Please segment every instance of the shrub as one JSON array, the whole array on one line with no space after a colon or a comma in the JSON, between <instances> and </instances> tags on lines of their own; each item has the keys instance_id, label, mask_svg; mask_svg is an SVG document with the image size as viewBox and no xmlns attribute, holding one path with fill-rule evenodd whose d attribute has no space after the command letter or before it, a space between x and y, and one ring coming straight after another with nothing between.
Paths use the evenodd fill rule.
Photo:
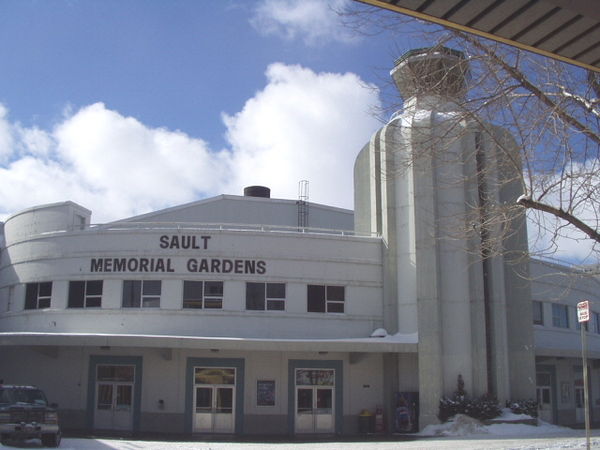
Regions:
<instances>
[{"instance_id":1,"label":"shrub","mask_svg":"<svg viewBox=\"0 0 600 450\"><path fill-rule=\"evenodd\" d=\"M472 401L470 410L468 415L481 421L486 420L492 419L501 415L501 410L496 399L494 397L486 395Z\"/></svg>"},{"instance_id":2,"label":"shrub","mask_svg":"<svg viewBox=\"0 0 600 450\"><path fill-rule=\"evenodd\" d=\"M506 401L506 407L510 408L514 414L525 414L535 418L539 417L538 416L538 405L537 401L530 399L526 400Z\"/></svg>"},{"instance_id":3,"label":"shrub","mask_svg":"<svg viewBox=\"0 0 600 450\"><path fill-rule=\"evenodd\" d=\"M490 395L486 395L475 399L469 399L464 388L464 382L462 376L458 374L457 383L457 388L452 398L444 397L440 399L438 417L441 422L445 422L457 414L463 414L479 420L488 420L497 417L501 414L501 410L496 399Z\"/></svg>"},{"instance_id":4,"label":"shrub","mask_svg":"<svg viewBox=\"0 0 600 450\"><path fill-rule=\"evenodd\" d=\"M463 414L482 421L491 419L497 417L501 414L501 410L496 399L490 396L484 396L474 399L469 399L464 397L460 398L450 398L444 397L440 400L438 417L441 422L445 422L457 414Z\"/></svg>"}]
</instances>

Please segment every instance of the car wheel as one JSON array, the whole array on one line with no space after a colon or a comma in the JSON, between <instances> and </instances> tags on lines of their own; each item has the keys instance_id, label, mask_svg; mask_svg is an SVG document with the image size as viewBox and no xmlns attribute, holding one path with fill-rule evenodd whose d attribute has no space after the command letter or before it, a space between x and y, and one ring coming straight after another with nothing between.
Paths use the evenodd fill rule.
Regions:
<instances>
[{"instance_id":1,"label":"car wheel","mask_svg":"<svg viewBox=\"0 0 600 450\"><path fill-rule=\"evenodd\" d=\"M59 432L55 434L46 434L42 435L41 440L43 445L47 447L57 447L60 445L61 439L61 433Z\"/></svg>"}]
</instances>

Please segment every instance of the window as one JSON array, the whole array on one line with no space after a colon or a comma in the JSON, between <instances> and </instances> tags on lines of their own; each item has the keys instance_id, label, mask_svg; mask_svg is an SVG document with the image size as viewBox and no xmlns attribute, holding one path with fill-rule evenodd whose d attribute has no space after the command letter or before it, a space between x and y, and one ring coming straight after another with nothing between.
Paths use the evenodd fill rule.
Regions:
<instances>
[{"instance_id":1,"label":"window","mask_svg":"<svg viewBox=\"0 0 600 450\"><path fill-rule=\"evenodd\" d=\"M68 308L84 308L101 307L101 302L103 287L103 280L95 280L93 281L71 281L69 285Z\"/></svg>"},{"instance_id":2,"label":"window","mask_svg":"<svg viewBox=\"0 0 600 450\"><path fill-rule=\"evenodd\" d=\"M598 334L600 334L600 314L596 312L593 312L592 315L592 320L594 321L595 325L595 332Z\"/></svg>"},{"instance_id":3,"label":"window","mask_svg":"<svg viewBox=\"0 0 600 450\"><path fill-rule=\"evenodd\" d=\"M552 308L553 324L554 327L565 328L569 328L568 309L567 305L556 304L552 304Z\"/></svg>"},{"instance_id":4,"label":"window","mask_svg":"<svg viewBox=\"0 0 600 450\"><path fill-rule=\"evenodd\" d=\"M26 286L25 305L24 309L41 309L50 307L52 288L52 282L43 282L41 283L27 283Z\"/></svg>"},{"instance_id":5,"label":"window","mask_svg":"<svg viewBox=\"0 0 600 450\"><path fill-rule=\"evenodd\" d=\"M345 287L341 286L308 285L307 298L307 308L308 312L344 313Z\"/></svg>"},{"instance_id":6,"label":"window","mask_svg":"<svg viewBox=\"0 0 600 450\"><path fill-rule=\"evenodd\" d=\"M123 283L123 288L122 307L160 307L161 284L161 280L125 280Z\"/></svg>"},{"instance_id":7,"label":"window","mask_svg":"<svg viewBox=\"0 0 600 450\"><path fill-rule=\"evenodd\" d=\"M534 301L532 302L533 312L533 323L537 325L542 325L544 324L543 319L543 303L539 301Z\"/></svg>"},{"instance_id":8,"label":"window","mask_svg":"<svg viewBox=\"0 0 600 450\"><path fill-rule=\"evenodd\" d=\"M335 386L335 369L296 369L296 386Z\"/></svg>"},{"instance_id":9,"label":"window","mask_svg":"<svg viewBox=\"0 0 600 450\"><path fill-rule=\"evenodd\" d=\"M246 310L270 310L281 311L285 310L286 287L285 283L262 283L246 282Z\"/></svg>"},{"instance_id":10,"label":"window","mask_svg":"<svg viewBox=\"0 0 600 450\"><path fill-rule=\"evenodd\" d=\"M212 309L221 309L223 301L223 282L219 281L184 281L183 300L183 308Z\"/></svg>"}]
</instances>

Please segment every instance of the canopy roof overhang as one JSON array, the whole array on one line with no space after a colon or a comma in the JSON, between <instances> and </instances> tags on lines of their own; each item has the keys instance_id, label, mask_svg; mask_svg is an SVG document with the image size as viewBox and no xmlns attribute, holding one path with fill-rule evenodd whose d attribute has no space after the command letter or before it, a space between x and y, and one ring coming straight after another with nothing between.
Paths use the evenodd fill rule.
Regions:
<instances>
[{"instance_id":1,"label":"canopy roof overhang","mask_svg":"<svg viewBox=\"0 0 600 450\"><path fill-rule=\"evenodd\" d=\"M598 0L359 0L355 0L451 28L467 32L582 67L600 73L600 6Z\"/></svg>"},{"instance_id":2,"label":"canopy roof overhang","mask_svg":"<svg viewBox=\"0 0 600 450\"><path fill-rule=\"evenodd\" d=\"M536 346L535 356L539 358L541 357L550 358L574 358L581 359L581 349L575 348L566 348L548 347L544 347ZM600 359L600 351L592 348L587 351L587 357L591 359Z\"/></svg>"},{"instance_id":3,"label":"canopy roof overhang","mask_svg":"<svg viewBox=\"0 0 600 450\"><path fill-rule=\"evenodd\" d=\"M165 349L206 349L214 351L228 350L261 351L293 351L371 353L417 353L417 335L406 335L405 337L391 336L380 338L316 339L268 339L217 337L178 336L164 335L116 334L60 333L14 332L1 332L0 337L0 346L66 347L71 346L107 348L118 347L152 348Z\"/></svg>"}]
</instances>

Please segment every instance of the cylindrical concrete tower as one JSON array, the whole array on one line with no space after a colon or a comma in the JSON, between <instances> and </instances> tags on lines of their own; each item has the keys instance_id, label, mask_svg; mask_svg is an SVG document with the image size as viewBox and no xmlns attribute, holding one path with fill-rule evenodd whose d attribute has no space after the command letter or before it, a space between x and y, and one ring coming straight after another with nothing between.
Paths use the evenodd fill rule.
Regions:
<instances>
[{"instance_id":1,"label":"cylindrical concrete tower","mask_svg":"<svg viewBox=\"0 0 600 450\"><path fill-rule=\"evenodd\" d=\"M412 50L398 60L391 74L404 99L404 110L394 115L388 124L378 131L360 153L355 164L355 224L357 231L381 232L385 243L384 297L385 325L389 332L419 333L418 355L399 355L387 365L397 364L396 379L383 380L390 390L406 391L418 386L420 402L420 427L436 422L440 397L456 391L458 375L462 375L468 393L474 397L490 393L502 400L533 397L535 390L531 301L526 262L509 261L507 253L523 255L527 250L524 217L516 217L503 228L487 225L492 206L517 200L519 187L512 180L517 152L510 136L502 130L468 118L461 105L467 90L468 64L462 52L444 48ZM487 246L497 238L498 244L492 253Z\"/></svg>"}]
</instances>

